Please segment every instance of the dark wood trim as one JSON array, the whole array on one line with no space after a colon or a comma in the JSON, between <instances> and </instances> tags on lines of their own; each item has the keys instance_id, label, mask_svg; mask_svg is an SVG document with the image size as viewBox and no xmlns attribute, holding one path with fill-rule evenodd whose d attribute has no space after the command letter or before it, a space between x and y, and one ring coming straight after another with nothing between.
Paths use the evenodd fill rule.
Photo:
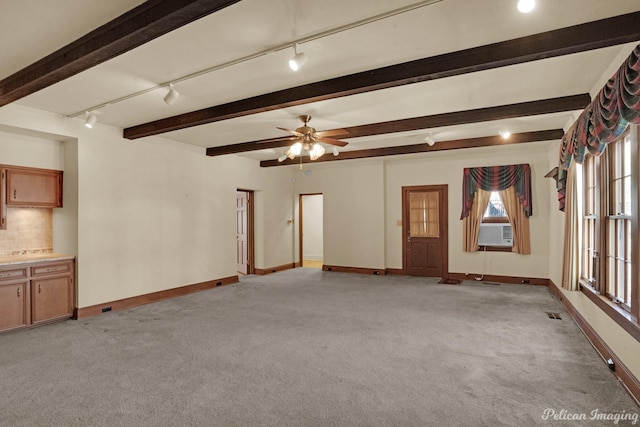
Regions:
<instances>
[{"instance_id":1,"label":"dark wood trim","mask_svg":"<svg viewBox=\"0 0 640 427\"><path fill-rule=\"evenodd\" d=\"M553 130L548 130L513 134L506 140L500 136L494 136L471 138L445 141L441 141L432 146L427 143L371 149L348 151L342 152L337 156L324 156L312 162L308 156L302 156L293 160L287 159L281 163L277 159L260 161L260 167L268 167L292 165L298 165L301 163L312 163L347 160L362 159L366 158L441 151L456 149L475 148L493 146L500 146L541 141L560 140L564 134L563 129L557 129Z\"/></svg>"},{"instance_id":2,"label":"dark wood trim","mask_svg":"<svg viewBox=\"0 0 640 427\"><path fill-rule=\"evenodd\" d=\"M255 202L254 204L255 194L253 190L237 189L237 191L246 193L247 197L247 227L248 235L247 239L248 249L248 263L247 274L255 274Z\"/></svg>"},{"instance_id":3,"label":"dark wood trim","mask_svg":"<svg viewBox=\"0 0 640 427\"><path fill-rule=\"evenodd\" d=\"M247 115L352 95L409 84L449 77L596 49L640 40L640 11L500 42L374 69L243 99L130 127L124 130L124 138L134 139Z\"/></svg>"},{"instance_id":4,"label":"dark wood trim","mask_svg":"<svg viewBox=\"0 0 640 427\"><path fill-rule=\"evenodd\" d=\"M365 268L359 267L336 266L334 265L323 265L322 268L323 271L332 272L338 272L358 274L362 274L377 275L384 276L386 273L386 269Z\"/></svg>"},{"instance_id":5,"label":"dark wood trim","mask_svg":"<svg viewBox=\"0 0 640 427\"><path fill-rule=\"evenodd\" d=\"M73 319L80 319L103 314L103 310L113 311L117 311L156 302L210 289L221 286L237 283L239 280L237 275L228 277L170 289L160 291L119 300L101 303L91 306L74 309Z\"/></svg>"},{"instance_id":6,"label":"dark wood trim","mask_svg":"<svg viewBox=\"0 0 640 427\"><path fill-rule=\"evenodd\" d=\"M386 268L385 270L385 274L388 275L404 275L406 274L404 270L402 268L398 269L394 268Z\"/></svg>"},{"instance_id":7,"label":"dark wood trim","mask_svg":"<svg viewBox=\"0 0 640 427\"><path fill-rule=\"evenodd\" d=\"M8 77L0 81L0 106L8 104L118 56L173 30L238 2L240 0L190 0L186 1L164 0L149 0L65 46Z\"/></svg>"},{"instance_id":8,"label":"dark wood trim","mask_svg":"<svg viewBox=\"0 0 640 427\"><path fill-rule=\"evenodd\" d=\"M633 315L614 304L611 300L597 292L596 290L591 287L580 283L580 291L586 296L612 319L627 332L640 342L640 324L637 319L634 319Z\"/></svg>"},{"instance_id":9,"label":"dark wood trim","mask_svg":"<svg viewBox=\"0 0 640 427\"><path fill-rule=\"evenodd\" d=\"M533 285L548 286L549 279L545 278L522 277L516 276L489 275L480 273L454 273L450 272L448 278L453 279L475 281L475 277L484 277L480 282L495 282L511 284L524 284Z\"/></svg>"},{"instance_id":10,"label":"dark wood trim","mask_svg":"<svg viewBox=\"0 0 640 427\"><path fill-rule=\"evenodd\" d=\"M636 376L631 372L611 349L597 332L593 328L573 305L570 301L563 297L563 293L553 281L549 279L549 288L554 295L558 298L574 321L594 348L605 362L609 359L613 360L615 367L613 374L618 378L639 406L640 404L640 382Z\"/></svg>"},{"instance_id":11,"label":"dark wood trim","mask_svg":"<svg viewBox=\"0 0 640 427\"><path fill-rule=\"evenodd\" d=\"M464 124L475 123L519 117L568 111L582 110L590 103L591 99L589 93L569 96L491 107L468 110L369 124L342 128L345 133L335 134L339 139L369 136ZM283 147L290 145L297 138L288 136L207 148L207 156L214 156ZM342 129L332 129L331 132L336 132Z\"/></svg>"},{"instance_id":12,"label":"dark wood trim","mask_svg":"<svg viewBox=\"0 0 640 427\"><path fill-rule=\"evenodd\" d=\"M255 274L258 275L265 275L278 272L301 267L301 263L297 262L293 262L295 263L289 263L273 267L261 269L259 268L255 268Z\"/></svg>"},{"instance_id":13,"label":"dark wood trim","mask_svg":"<svg viewBox=\"0 0 640 427\"><path fill-rule=\"evenodd\" d=\"M513 252L512 247L508 246L488 246L480 245L479 247L479 251L494 252Z\"/></svg>"}]
</instances>

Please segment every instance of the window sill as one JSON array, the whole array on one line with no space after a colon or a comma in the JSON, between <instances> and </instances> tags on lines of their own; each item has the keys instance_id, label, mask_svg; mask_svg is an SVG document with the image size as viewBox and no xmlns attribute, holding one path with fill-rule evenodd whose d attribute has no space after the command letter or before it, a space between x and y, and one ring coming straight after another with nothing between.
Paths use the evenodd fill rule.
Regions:
<instances>
[{"instance_id":1,"label":"window sill","mask_svg":"<svg viewBox=\"0 0 640 427\"><path fill-rule=\"evenodd\" d=\"M479 246L479 251L494 252L512 252L512 247L498 246Z\"/></svg>"},{"instance_id":2,"label":"window sill","mask_svg":"<svg viewBox=\"0 0 640 427\"><path fill-rule=\"evenodd\" d=\"M592 287L581 280L580 285L581 292L584 294L618 324L638 341L640 342L640 325L635 317L628 312L622 309L610 300L601 294Z\"/></svg>"}]
</instances>

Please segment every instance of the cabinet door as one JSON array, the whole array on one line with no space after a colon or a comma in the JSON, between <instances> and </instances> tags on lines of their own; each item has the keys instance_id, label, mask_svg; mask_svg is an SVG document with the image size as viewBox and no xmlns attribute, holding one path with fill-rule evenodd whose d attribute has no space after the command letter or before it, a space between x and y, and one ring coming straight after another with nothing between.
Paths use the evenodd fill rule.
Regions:
<instances>
[{"instance_id":1,"label":"cabinet door","mask_svg":"<svg viewBox=\"0 0 640 427\"><path fill-rule=\"evenodd\" d=\"M60 171L33 169L27 168L22 169L6 168L6 202L8 206L25 207L62 207L62 172Z\"/></svg>"},{"instance_id":2,"label":"cabinet door","mask_svg":"<svg viewBox=\"0 0 640 427\"><path fill-rule=\"evenodd\" d=\"M30 316L29 315L28 295L26 295L28 288L28 282L8 284L0 284L0 331L12 329L28 325Z\"/></svg>"},{"instance_id":3,"label":"cabinet door","mask_svg":"<svg viewBox=\"0 0 640 427\"><path fill-rule=\"evenodd\" d=\"M73 296L72 279L69 275L60 277L41 279L35 279L31 281L31 301L32 323L35 324L61 318L68 318L72 316Z\"/></svg>"}]
</instances>

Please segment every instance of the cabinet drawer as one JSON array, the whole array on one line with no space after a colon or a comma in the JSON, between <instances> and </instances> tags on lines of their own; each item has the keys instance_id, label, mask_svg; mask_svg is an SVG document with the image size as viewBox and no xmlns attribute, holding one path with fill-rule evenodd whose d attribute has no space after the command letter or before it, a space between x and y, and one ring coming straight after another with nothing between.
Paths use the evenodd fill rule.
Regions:
<instances>
[{"instance_id":1,"label":"cabinet drawer","mask_svg":"<svg viewBox=\"0 0 640 427\"><path fill-rule=\"evenodd\" d=\"M5 281L18 279L22 279L27 277L27 270L26 266L21 268L2 270L0 270L0 281Z\"/></svg>"},{"instance_id":2,"label":"cabinet drawer","mask_svg":"<svg viewBox=\"0 0 640 427\"><path fill-rule=\"evenodd\" d=\"M31 269L31 276L35 277L58 274L70 273L72 270L72 261L65 261L61 262L49 263L40 265L32 266Z\"/></svg>"}]
</instances>

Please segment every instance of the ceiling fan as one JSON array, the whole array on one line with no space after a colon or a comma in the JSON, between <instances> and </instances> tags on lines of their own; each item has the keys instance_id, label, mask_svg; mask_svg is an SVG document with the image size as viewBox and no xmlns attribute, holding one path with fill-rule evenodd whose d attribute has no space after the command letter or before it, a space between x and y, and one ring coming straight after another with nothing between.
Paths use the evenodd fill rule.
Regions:
<instances>
[{"instance_id":1,"label":"ceiling fan","mask_svg":"<svg viewBox=\"0 0 640 427\"><path fill-rule=\"evenodd\" d=\"M333 146L333 153L335 157L339 154L338 147L343 147L347 145L347 142L331 138L331 136L340 135L345 135L348 133L343 129L336 129L328 131L316 131L316 129L307 125L311 119L311 115L300 115L298 118L303 122L303 126L299 127L294 130L286 129L288 128L276 127L295 136L290 139L295 142L277 159L281 162L288 158L293 160L295 156L299 156L303 150L308 151L311 160L315 160L324 155L325 149L320 143L328 144Z\"/></svg>"}]
</instances>

